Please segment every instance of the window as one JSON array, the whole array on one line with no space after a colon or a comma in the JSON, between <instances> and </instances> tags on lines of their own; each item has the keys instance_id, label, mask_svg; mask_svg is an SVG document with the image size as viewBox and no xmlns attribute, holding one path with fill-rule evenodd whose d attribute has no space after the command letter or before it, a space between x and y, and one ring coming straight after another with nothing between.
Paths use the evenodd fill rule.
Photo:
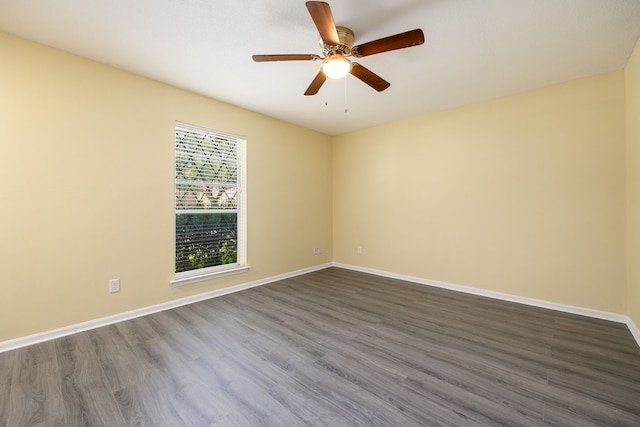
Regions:
<instances>
[{"instance_id":1,"label":"window","mask_svg":"<svg viewBox=\"0 0 640 427\"><path fill-rule=\"evenodd\" d=\"M175 133L175 279L172 284L180 285L232 272L245 271L244 262L244 215L242 179L244 139L210 130L177 123Z\"/></svg>"}]
</instances>

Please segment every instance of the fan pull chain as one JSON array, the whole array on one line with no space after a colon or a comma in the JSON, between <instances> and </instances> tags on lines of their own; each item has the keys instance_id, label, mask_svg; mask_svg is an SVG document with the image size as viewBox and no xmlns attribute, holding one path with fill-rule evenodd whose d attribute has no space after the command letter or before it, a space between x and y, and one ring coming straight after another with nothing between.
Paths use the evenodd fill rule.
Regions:
<instances>
[{"instance_id":1,"label":"fan pull chain","mask_svg":"<svg viewBox=\"0 0 640 427\"><path fill-rule=\"evenodd\" d=\"M348 94L347 87L347 77L349 76L345 76L344 79L344 86L345 90L344 97L344 113L346 114L348 113L348 109L347 104L348 106L347 99L347 92Z\"/></svg>"}]
</instances>

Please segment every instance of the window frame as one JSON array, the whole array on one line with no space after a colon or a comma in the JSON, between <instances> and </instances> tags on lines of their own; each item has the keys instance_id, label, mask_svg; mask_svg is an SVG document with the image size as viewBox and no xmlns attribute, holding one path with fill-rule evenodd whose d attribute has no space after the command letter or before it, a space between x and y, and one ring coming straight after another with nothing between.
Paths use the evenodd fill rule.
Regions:
<instances>
[{"instance_id":1,"label":"window frame","mask_svg":"<svg viewBox=\"0 0 640 427\"><path fill-rule=\"evenodd\" d=\"M245 272L250 269L246 262L246 137L182 122L176 121L174 128L174 136L173 140L174 154L173 164L174 168L174 180L173 241L174 277L171 281L172 286L181 286L206 280ZM181 211L177 208L175 192L178 184L175 176L177 156L176 143L176 132L180 129L190 130L223 137L235 140L237 148L237 162L238 166L237 177L236 208L237 254L235 263L218 265L180 272L175 272L177 235L176 231L176 216ZM195 213L185 210L184 214Z\"/></svg>"}]
</instances>

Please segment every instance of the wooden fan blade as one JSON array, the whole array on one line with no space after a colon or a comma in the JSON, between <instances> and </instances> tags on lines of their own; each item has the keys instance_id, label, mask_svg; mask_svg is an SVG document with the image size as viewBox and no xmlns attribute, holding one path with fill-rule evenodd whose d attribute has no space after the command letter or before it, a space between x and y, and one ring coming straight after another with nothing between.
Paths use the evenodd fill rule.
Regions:
<instances>
[{"instance_id":1,"label":"wooden fan blade","mask_svg":"<svg viewBox=\"0 0 640 427\"><path fill-rule=\"evenodd\" d=\"M335 23L329 4L325 2L315 1L307 1L306 6L324 43L330 45L339 45L340 43Z\"/></svg>"},{"instance_id":2,"label":"wooden fan blade","mask_svg":"<svg viewBox=\"0 0 640 427\"><path fill-rule=\"evenodd\" d=\"M313 95L317 94L317 93L327 79L326 75L321 71L316 75L316 76L304 94L305 95Z\"/></svg>"},{"instance_id":3,"label":"wooden fan blade","mask_svg":"<svg viewBox=\"0 0 640 427\"><path fill-rule=\"evenodd\" d=\"M389 51L415 46L420 45L424 43L424 35L421 29L416 29L410 31L383 38L369 42L353 47L351 52L354 57L363 57Z\"/></svg>"},{"instance_id":4,"label":"wooden fan blade","mask_svg":"<svg viewBox=\"0 0 640 427\"><path fill-rule=\"evenodd\" d=\"M353 62L352 67L350 73L379 92L387 89L391 84L376 74L365 67L357 63Z\"/></svg>"},{"instance_id":5,"label":"wooden fan blade","mask_svg":"<svg viewBox=\"0 0 640 427\"><path fill-rule=\"evenodd\" d=\"M253 55L252 57L255 62L285 61L310 60L317 60L322 58L318 55L310 54L275 54L273 55Z\"/></svg>"}]
</instances>

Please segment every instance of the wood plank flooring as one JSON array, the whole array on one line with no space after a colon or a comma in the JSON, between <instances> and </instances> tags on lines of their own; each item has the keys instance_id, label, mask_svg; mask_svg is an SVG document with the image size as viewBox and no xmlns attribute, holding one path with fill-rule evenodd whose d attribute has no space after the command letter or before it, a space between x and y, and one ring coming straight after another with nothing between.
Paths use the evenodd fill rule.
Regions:
<instances>
[{"instance_id":1,"label":"wood plank flooring","mask_svg":"<svg viewBox=\"0 0 640 427\"><path fill-rule=\"evenodd\" d=\"M0 426L541 426L640 426L640 349L624 325L437 289L336 268L330 268L280 282L0 354Z\"/></svg>"}]
</instances>

